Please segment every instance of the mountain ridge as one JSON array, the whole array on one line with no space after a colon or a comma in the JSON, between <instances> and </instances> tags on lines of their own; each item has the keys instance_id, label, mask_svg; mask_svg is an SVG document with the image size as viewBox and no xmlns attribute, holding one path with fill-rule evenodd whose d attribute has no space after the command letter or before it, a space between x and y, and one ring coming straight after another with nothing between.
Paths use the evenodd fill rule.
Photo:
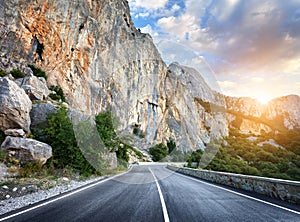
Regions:
<instances>
[{"instance_id":1,"label":"mountain ridge","mask_svg":"<svg viewBox=\"0 0 300 222\"><path fill-rule=\"evenodd\" d=\"M174 139L181 150L189 150L204 149L211 141L225 138L229 133L230 127L237 127L241 132L260 134L264 132L275 132L279 126L280 130L300 128L299 112L300 108L299 96L289 97L271 101L269 107L265 110L251 99L228 97L212 90L207 84L199 72L194 69L174 63L167 66L162 59L149 34L144 34L135 28L130 15L128 2L124 0L115 2L106 0L98 1L83 1L59 0L45 1L40 0L30 3L13 0L1 3L0 32L5 34L1 41L1 54L0 65L2 69L9 71L14 67L27 71L26 62L35 64L43 68L47 73L48 77L47 81L48 85L59 85L63 90L71 107L90 115L109 109L120 118L120 125L118 130L130 134L136 129L144 135L146 141L144 149L148 149L152 144ZM12 61L8 68L7 61Z\"/></svg>"}]
</instances>

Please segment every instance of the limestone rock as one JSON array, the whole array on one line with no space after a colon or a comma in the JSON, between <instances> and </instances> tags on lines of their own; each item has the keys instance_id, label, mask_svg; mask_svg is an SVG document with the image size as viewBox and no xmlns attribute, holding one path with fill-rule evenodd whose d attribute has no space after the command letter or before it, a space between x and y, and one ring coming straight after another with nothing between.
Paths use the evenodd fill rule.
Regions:
<instances>
[{"instance_id":1,"label":"limestone rock","mask_svg":"<svg viewBox=\"0 0 300 222\"><path fill-rule=\"evenodd\" d=\"M290 95L271 100L269 103L264 105L259 103L257 100L245 97L241 98L230 97L226 97L226 101L227 111L232 117L228 124L231 125L237 118L239 123L238 128L244 132L252 132L256 134L260 134L262 132L269 132L285 128L291 130L300 127L300 97L296 95Z\"/></svg>"},{"instance_id":2,"label":"limestone rock","mask_svg":"<svg viewBox=\"0 0 300 222\"><path fill-rule=\"evenodd\" d=\"M35 76L32 74L25 76L22 82L22 87L25 91L29 97L32 101L37 100L43 100L47 98L50 93L50 91L47 86L45 81L43 78L39 78Z\"/></svg>"},{"instance_id":3,"label":"limestone rock","mask_svg":"<svg viewBox=\"0 0 300 222\"><path fill-rule=\"evenodd\" d=\"M31 111L32 104L29 98L26 94L23 89L20 88L17 84L5 77L6 78L0 78L0 130L4 131L8 129L22 129L26 132L29 132L30 122L29 112Z\"/></svg>"},{"instance_id":4,"label":"limestone rock","mask_svg":"<svg viewBox=\"0 0 300 222\"><path fill-rule=\"evenodd\" d=\"M31 121L31 127L34 128L46 126L47 122L47 117L51 114L52 114L56 113L59 108L55 105L51 103L43 103L39 104L33 104L32 108L30 112Z\"/></svg>"},{"instance_id":5,"label":"limestone rock","mask_svg":"<svg viewBox=\"0 0 300 222\"><path fill-rule=\"evenodd\" d=\"M12 156L20 161L21 163L33 161L38 161L42 164L45 164L48 159L52 156L52 147L47 144L31 139L16 137L12 137L8 136L3 143L2 142L1 148L6 150L9 154L11 156Z\"/></svg>"},{"instance_id":6,"label":"limestone rock","mask_svg":"<svg viewBox=\"0 0 300 222\"><path fill-rule=\"evenodd\" d=\"M8 171L7 173L8 169L7 167L4 163L0 162L0 163L0 182L1 182L7 177ZM5 187L3 185L4 190L7 186Z\"/></svg>"},{"instance_id":7,"label":"limestone rock","mask_svg":"<svg viewBox=\"0 0 300 222\"><path fill-rule=\"evenodd\" d=\"M7 129L9 130L5 130L4 132L6 136L19 137L25 137L25 133L23 129Z\"/></svg>"}]
</instances>

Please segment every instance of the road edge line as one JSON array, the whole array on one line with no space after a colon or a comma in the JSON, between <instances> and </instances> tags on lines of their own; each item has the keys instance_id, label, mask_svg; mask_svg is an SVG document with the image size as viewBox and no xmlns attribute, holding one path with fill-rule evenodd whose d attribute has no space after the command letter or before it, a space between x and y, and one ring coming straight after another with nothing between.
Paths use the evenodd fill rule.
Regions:
<instances>
[{"instance_id":1,"label":"road edge line","mask_svg":"<svg viewBox=\"0 0 300 222\"><path fill-rule=\"evenodd\" d=\"M4 218L0 218L0 222L7 220L12 218L23 214L39 208L47 205L75 194L93 187L110 180L122 175L126 174L126 173L130 172L133 167L132 167L127 171L113 176L92 184L77 189L71 192L50 200L49 201L45 200L44 201L46 202L39 204L37 202L37 205L24 210L13 214L5 217Z\"/></svg>"},{"instance_id":2,"label":"road edge line","mask_svg":"<svg viewBox=\"0 0 300 222\"><path fill-rule=\"evenodd\" d=\"M201 183L217 188L230 192L243 197L257 201L265 204L270 205L274 207L275 207L291 212L300 215L300 212L298 211L293 210L279 205L262 200L254 197L252 197L248 195L237 192L223 187L216 185L203 181L199 178L199 179L191 177L192 176L184 175L178 172L172 171L172 172L176 173L181 176L195 181Z\"/></svg>"},{"instance_id":3,"label":"road edge line","mask_svg":"<svg viewBox=\"0 0 300 222\"><path fill-rule=\"evenodd\" d=\"M168 213L164 198L159 184L157 179L155 175L151 169L150 168L149 166L148 168L152 175L154 179L157 186L158 191L160 199L163 212L164 220L166 222L170 222Z\"/></svg>"}]
</instances>

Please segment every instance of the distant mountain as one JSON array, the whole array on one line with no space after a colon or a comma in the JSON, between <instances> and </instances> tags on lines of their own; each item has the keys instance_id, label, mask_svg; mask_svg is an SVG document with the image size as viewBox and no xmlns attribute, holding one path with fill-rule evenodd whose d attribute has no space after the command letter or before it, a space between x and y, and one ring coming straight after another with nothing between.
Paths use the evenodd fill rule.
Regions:
<instances>
[{"instance_id":1,"label":"distant mountain","mask_svg":"<svg viewBox=\"0 0 300 222\"><path fill-rule=\"evenodd\" d=\"M300 97L296 95L290 95L274 99L265 105L260 104L257 100L249 98L240 98L226 97L227 113L228 113L227 118L230 124L231 125L236 127L244 132L259 134L262 132L266 132L287 130L300 129Z\"/></svg>"}]
</instances>

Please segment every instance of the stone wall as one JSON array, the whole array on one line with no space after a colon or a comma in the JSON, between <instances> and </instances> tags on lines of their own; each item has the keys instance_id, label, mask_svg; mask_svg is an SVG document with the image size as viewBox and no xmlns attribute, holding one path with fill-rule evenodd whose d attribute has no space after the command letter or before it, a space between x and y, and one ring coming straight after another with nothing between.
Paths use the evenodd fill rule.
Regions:
<instances>
[{"instance_id":1,"label":"stone wall","mask_svg":"<svg viewBox=\"0 0 300 222\"><path fill-rule=\"evenodd\" d=\"M220 184L261 194L274 198L293 203L300 204L300 182L294 181L285 180L252 176L237 174L220 172L216 172L204 170L198 170L186 168L181 168L173 166L168 165L167 168L174 171L187 175L199 178L205 180Z\"/></svg>"}]
</instances>

